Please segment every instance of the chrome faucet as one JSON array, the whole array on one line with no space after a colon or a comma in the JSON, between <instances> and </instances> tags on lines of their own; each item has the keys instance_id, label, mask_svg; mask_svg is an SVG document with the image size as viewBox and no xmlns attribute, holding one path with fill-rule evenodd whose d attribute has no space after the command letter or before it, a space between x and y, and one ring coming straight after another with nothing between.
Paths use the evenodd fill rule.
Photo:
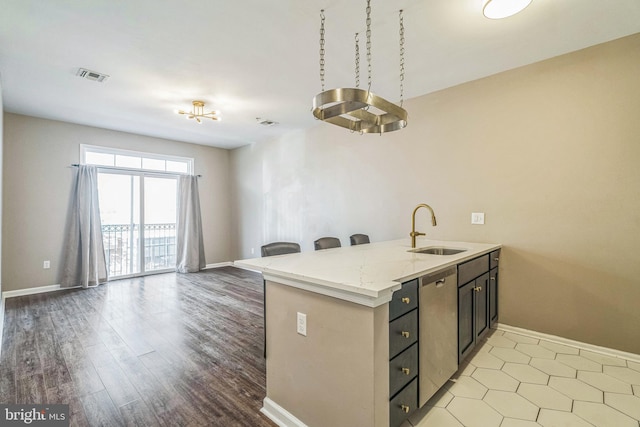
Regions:
<instances>
[{"instance_id":1,"label":"chrome faucet","mask_svg":"<svg viewBox=\"0 0 640 427\"><path fill-rule=\"evenodd\" d=\"M436 226L437 224L435 215L433 209L429 205L425 204L419 204L414 210L412 214L412 231L410 232L412 248L416 248L416 236L425 236L427 233L415 232L415 219L417 211L422 207L429 209L431 213L432 226Z\"/></svg>"}]
</instances>

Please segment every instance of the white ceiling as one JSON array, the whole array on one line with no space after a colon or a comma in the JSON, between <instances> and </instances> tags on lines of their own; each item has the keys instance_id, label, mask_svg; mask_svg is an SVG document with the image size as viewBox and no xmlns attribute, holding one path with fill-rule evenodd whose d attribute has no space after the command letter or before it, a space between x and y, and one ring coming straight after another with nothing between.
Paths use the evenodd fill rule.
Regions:
<instances>
[{"instance_id":1,"label":"white ceiling","mask_svg":"<svg viewBox=\"0 0 640 427\"><path fill-rule=\"evenodd\" d=\"M354 32L364 32L366 0L226 0L0 0L0 69L5 111L211 146L230 148L270 139L291 131L317 125L310 112L312 98L319 90L319 11L324 7L326 19L326 88L354 86ZM373 92L397 103L399 99L398 9L403 8L406 37L405 98L410 98L635 33L640 32L640 0L536 0L523 12L505 20L488 20L481 13L481 0L372 0L372 20ZM209 109L221 109L223 120L199 125L174 113L175 109L189 109L194 98L206 101ZM110 75L106 82L99 83L75 77L79 66ZM366 87L365 36L361 33L361 87ZM265 127L257 124L256 117L278 121L279 126Z\"/></svg>"}]
</instances>

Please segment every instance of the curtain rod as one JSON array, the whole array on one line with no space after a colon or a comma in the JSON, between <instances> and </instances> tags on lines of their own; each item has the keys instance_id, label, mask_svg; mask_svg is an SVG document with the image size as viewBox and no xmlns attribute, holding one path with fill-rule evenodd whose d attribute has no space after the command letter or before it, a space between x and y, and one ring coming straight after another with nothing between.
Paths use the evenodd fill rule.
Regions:
<instances>
[{"instance_id":1,"label":"curtain rod","mask_svg":"<svg viewBox=\"0 0 640 427\"><path fill-rule=\"evenodd\" d=\"M97 167L105 169L117 170L122 171L143 172L151 172L162 173L162 171L140 169L120 168L105 166L97 166ZM176 172L171 173L177 175L190 175L188 174L184 174ZM77 164L71 164L71 167L78 167L81 165ZM199 174L198 175L194 175L199 178L203 176ZM164 173L170 173L165 171Z\"/></svg>"}]
</instances>

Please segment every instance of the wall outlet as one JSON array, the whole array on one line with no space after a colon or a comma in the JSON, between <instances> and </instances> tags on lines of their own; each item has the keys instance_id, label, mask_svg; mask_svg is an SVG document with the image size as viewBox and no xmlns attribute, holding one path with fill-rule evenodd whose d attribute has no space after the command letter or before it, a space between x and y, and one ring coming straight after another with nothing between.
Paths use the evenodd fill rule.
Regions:
<instances>
[{"instance_id":1,"label":"wall outlet","mask_svg":"<svg viewBox=\"0 0 640 427\"><path fill-rule=\"evenodd\" d=\"M49 260L45 260L43 263L43 269L49 269L50 267L50 262Z\"/></svg>"},{"instance_id":2,"label":"wall outlet","mask_svg":"<svg viewBox=\"0 0 640 427\"><path fill-rule=\"evenodd\" d=\"M251 255L253 255L255 251L254 248L252 248L250 249Z\"/></svg>"},{"instance_id":3,"label":"wall outlet","mask_svg":"<svg viewBox=\"0 0 640 427\"><path fill-rule=\"evenodd\" d=\"M298 312L297 313L297 333L304 336L307 336L307 318L306 314Z\"/></svg>"},{"instance_id":4,"label":"wall outlet","mask_svg":"<svg viewBox=\"0 0 640 427\"><path fill-rule=\"evenodd\" d=\"M471 216L471 224L479 224L481 225L485 223L484 220L484 213L472 213Z\"/></svg>"}]
</instances>

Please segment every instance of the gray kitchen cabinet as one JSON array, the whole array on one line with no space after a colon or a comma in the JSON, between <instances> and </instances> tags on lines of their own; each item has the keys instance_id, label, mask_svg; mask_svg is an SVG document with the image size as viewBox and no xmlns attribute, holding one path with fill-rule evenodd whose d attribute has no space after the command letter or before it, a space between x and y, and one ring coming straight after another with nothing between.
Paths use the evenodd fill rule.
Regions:
<instances>
[{"instance_id":1,"label":"gray kitchen cabinet","mask_svg":"<svg viewBox=\"0 0 640 427\"><path fill-rule=\"evenodd\" d=\"M403 284L401 289L393 293L392 299L389 304L389 320L392 321L406 313L418 307L418 279L414 279Z\"/></svg>"},{"instance_id":2,"label":"gray kitchen cabinet","mask_svg":"<svg viewBox=\"0 0 640 427\"><path fill-rule=\"evenodd\" d=\"M475 313L474 311L475 324L474 328L476 341L480 341L488 331L489 327L489 320L488 316L489 310L489 274L487 272L475 280Z\"/></svg>"},{"instance_id":3,"label":"gray kitchen cabinet","mask_svg":"<svg viewBox=\"0 0 640 427\"><path fill-rule=\"evenodd\" d=\"M390 358L395 357L417 341L418 337L418 310L412 310L412 311L391 322L389 326L389 348Z\"/></svg>"},{"instance_id":4,"label":"gray kitchen cabinet","mask_svg":"<svg viewBox=\"0 0 640 427\"><path fill-rule=\"evenodd\" d=\"M400 425L417 409L418 393L418 353L419 349L417 344L419 333L418 319L419 315L418 306L418 279L403 283L401 290L395 291L389 304L389 354L390 360L389 365L390 427L396 427Z\"/></svg>"},{"instance_id":5,"label":"gray kitchen cabinet","mask_svg":"<svg viewBox=\"0 0 640 427\"><path fill-rule=\"evenodd\" d=\"M460 364L475 347L476 343L483 338L491 326L497 322L498 318L498 270L499 250L490 253L458 265L458 360Z\"/></svg>"},{"instance_id":6,"label":"gray kitchen cabinet","mask_svg":"<svg viewBox=\"0 0 640 427\"><path fill-rule=\"evenodd\" d=\"M475 345L475 332L474 325L475 297L474 292L475 284L475 280L458 287L458 359L459 363L472 351Z\"/></svg>"},{"instance_id":7,"label":"gray kitchen cabinet","mask_svg":"<svg viewBox=\"0 0 640 427\"><path fill-rule=\"evenodd\" d=\"M497 267L490 270L489 293L489 323L490 327L494 326L498 319L498 277L499 273Z\"/></svg>"},{"instance_id":8,"label":"gray kitchen cabinet","mask_svg":"<svg viewBox=\"0 0 640 427\"><path fill-rule=\"evenodd\" d=\"M414 378L416 377L418 370L418 345L414 344L401 354L391 360L389 365L390 383L390 396L393 396L405 386Z\"/></svg>"},{"instance_id":9,"label":"gray kitchen cabinet","mask_svg":"<svg viewBox=\"0 0 640 427\"><path fill-rule=\"evenodd\" d=\"M494 326L498 319L498 298L499 268L498 270L500 255L500 250L497 250L490 253L490 271L489 294L489 319L490 327Z\"/></svg>"},{"instance_id":10,"label":"gray kitchen cabinet","mask_svg":"<svg viewBox=\"0 0 640 427\"><path fill-rule=\"evenodd\" d=\"M450 377L458 364L464 360L498 320L498 266L500 250L496 250L449 268L403 283L402 288L394 293L389 304L389 381L390 427L398 427L436 391L443 382L440 377ZM453 284L450 300L453 308L451 312L452 322L441 324L449 315L444 311L446 299L437 298L447 280ZM446 335L432 333L451 329L452 342L450 352L444 349L443 339ZM453 368L448 371L440 361L446 359L445 354L452 354ZM438 378L431 385L431 378ZM457 287L457 307L456 302L456 283ZM457 344L457 362L456 357L456 340ZM438 363L431 363L432 359Z\"/></svg>"},{"instance_id":11,"label":"gray kitchen cabinet","mask_svg":"<svg viewBox=\"0 0 640 427\"><path fill-rule=\"evenodd\" d=\"M390 403L390 427L398 427L417 409L418 395L418 379L414 378L408 385L399 392L396 396L391 398Z\"/></svg>"}]
</instances>

